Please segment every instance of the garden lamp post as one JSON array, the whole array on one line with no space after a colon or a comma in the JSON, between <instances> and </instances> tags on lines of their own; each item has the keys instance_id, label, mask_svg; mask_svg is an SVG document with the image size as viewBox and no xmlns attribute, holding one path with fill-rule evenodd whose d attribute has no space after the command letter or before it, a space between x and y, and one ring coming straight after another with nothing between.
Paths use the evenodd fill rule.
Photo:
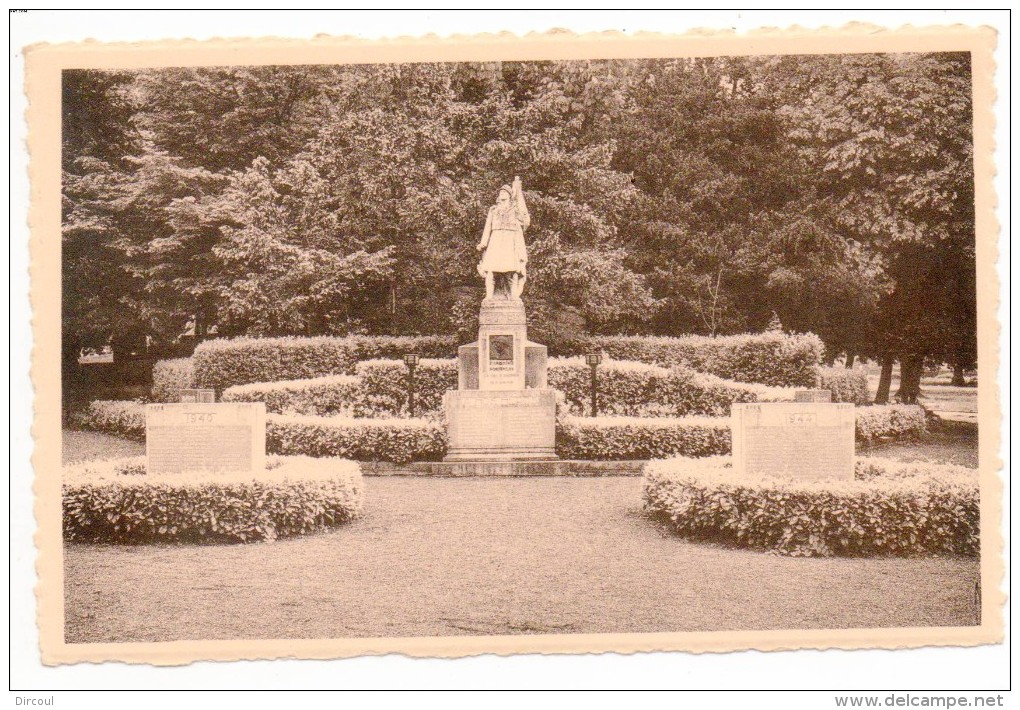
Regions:
<instances>
[{"instance_id":1,"label":"garden lamp post","mask_svg":"<svg viewBox=\"0 0 1020 710\"><path fill-rule=\"evenodd\" d=\"M419 360L419 355L415 353L406 353L403 358L408 370L408 400L409 416L415 417L415 370Z\"/></svg>"},{"instance_id":2,"label":"garden lamp post","mask_svg":"<svg viewBox=\"0 0 1020 710\"><path fill-rule=\"evenodd\" d=\"M601 361L602 357L600 353L589 353L585 356L587 364L591 367L591 383L590 387L591 393L591 416L595 418L598 414L597 399L597 368Z\"/></svg>"}]
</instances>

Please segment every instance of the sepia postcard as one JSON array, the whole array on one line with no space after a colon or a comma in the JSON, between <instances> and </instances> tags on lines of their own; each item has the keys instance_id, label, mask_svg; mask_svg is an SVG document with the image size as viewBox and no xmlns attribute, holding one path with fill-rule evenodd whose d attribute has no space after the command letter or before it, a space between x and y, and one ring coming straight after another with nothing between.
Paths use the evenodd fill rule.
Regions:
<instances>
[{"instance_id":1,"label":"sepia postcard","mask_svg":"<svg viewBox=\"0 0 1020 710\"><path fill-rule=\"evenodd\" d=\"M43 664L122 661L170 666L200 660L551 653L896 648L991 645L1003 641L997 242L992 181L993 30L956 26L887 30L861 24L840 29L656 35L546 33L368 41L333 37L38 45L27 48L38 624Z\"/></svg>"}]
</instances>

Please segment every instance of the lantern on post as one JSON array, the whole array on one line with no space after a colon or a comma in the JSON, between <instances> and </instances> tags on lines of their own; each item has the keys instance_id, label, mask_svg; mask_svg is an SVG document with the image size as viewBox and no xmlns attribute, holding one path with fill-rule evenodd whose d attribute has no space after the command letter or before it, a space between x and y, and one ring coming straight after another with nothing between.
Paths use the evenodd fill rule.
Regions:
<instances>
[{"instance_id":1,"label":"lantern on post","mask_svg":"<svg viewBox=\"0 0 1020 710\"><path fill-rule=\"evenodd\" d=\"M595 418L598 414L597 395L597 368L601 361L603 355L597 353L587 353L585 357L587 363L591 369L591 393L591 416Z\"/></svg>"},{"instance_id":2,"label":"lantern on post","mask_svg":"<svg viewBox=\"0 0 1020 710\"><path fill-rule=\"evenodd\" d=\"M404 355L404 362L408 369L408 402L409 416L415 417L415 369L418 364L420 356L416 353L408 353Z\"/></svg>"}]
</instances>

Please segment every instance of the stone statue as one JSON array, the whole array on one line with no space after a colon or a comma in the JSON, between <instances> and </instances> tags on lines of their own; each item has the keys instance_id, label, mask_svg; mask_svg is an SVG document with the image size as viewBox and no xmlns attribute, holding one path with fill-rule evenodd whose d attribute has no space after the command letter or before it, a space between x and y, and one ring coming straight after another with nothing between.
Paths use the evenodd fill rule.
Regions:
<instances>
[{"instance_id":1,"label":"stone statue","mask_svg":"<svg viewBox=\"0 0 1020 710\"><path fill-rule=\"evenodd\" d=\"M512 186L504 185L499 191L496 204L489 209L483 235L476 249L484 252L477 271L485 280L487 299L492 299L497 292L502 299L520 299L526 279L527 253L523 234L530 224L530 217L524 198L519 177L515 177Z\"/></svg>"}]
</instances>

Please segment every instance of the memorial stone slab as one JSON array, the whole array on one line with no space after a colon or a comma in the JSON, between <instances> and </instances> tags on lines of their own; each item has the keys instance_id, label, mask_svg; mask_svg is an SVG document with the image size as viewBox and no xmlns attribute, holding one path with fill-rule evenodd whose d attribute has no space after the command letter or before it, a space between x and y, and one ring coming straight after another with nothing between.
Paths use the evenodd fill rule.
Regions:
<instances>
[{"instance_id":1,"label":"memorial stone slab","mask_svg":"<svg viewBox=\"0 0 1020 710\"><path fill-rule=\"evenodd\" d=\"M555 459L555 392L549 389L529 389L514 391L450 390L444 395L444 407L447 415L449 446L446 461Z\"/></svg>"},{"instance_id":2,"label":"memorial stone slab","mask_svg":"<svg viewBox=\"0 0 1020 710\"><path fill-rule=\"evenodd\" d=\"M855 437L855 412L853 404L810 402L789 402L732 404L731 423L733 464L736 472L750 476L777 476L811 479L827 478L852 479L854 475Z\"/></svg>"},{"instance_id":3,"label":"memorial stone slab","mask_svg":"<svg viewBox=\"0 0 1020 710\"><path fill-rule=\"evenodd\" d=\"M265 470L266 412L264 402L252 403L202 403L148 404L146 410L146 449L147 465L149 473L179 473L193 471L214 471L256 473Z\"/></svg>"}]
</instances>

